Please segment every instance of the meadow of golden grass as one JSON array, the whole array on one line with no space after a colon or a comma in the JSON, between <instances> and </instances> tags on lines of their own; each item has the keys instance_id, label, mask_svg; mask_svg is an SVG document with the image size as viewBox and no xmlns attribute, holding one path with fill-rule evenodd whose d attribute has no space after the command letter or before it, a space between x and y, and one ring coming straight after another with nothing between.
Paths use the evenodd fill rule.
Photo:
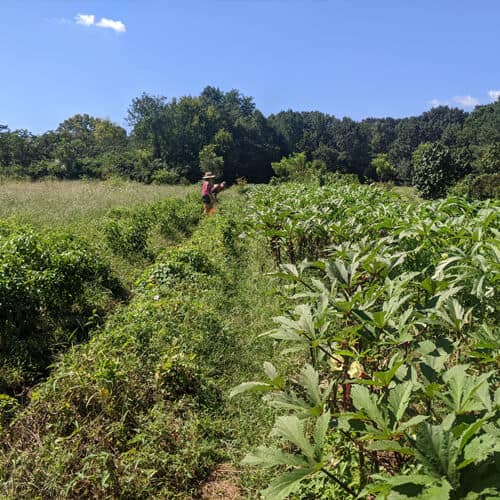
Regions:
<instances>
[{"instance_id":1,"label":"meadow of golden grass","mask_svg":"<svg viewBox=\"0 0 500 500\"><path fill-rule=\"evenodd\" d=\"M122 206L130 207L155 202L165 198L178 197L183 196L195 190L195 186L148 185L118 180L104 181L65 181L47 180L34 182L17 180L0 180L0 218L8 218L13 217L18 222L31 225L36 228L54 228L86 233L86 229L111 208Z\"/></svg>"},{"instance_id":2,"label":"meadow of golden grass","mask_svg":"<svg viewBox=\"0 0 500 500\"><path fill-rule=\"evenodd\" d=\"M127 286L131 286L133 282L143 269L146 262L139 258L134 262L113 254L107 244L103 228L106 213L111 209L117 207L131 207L153 203L168 198L184 196L197 190L197 186L146 185L117 179L106 181L87 180L69 181L46 180L34 182L19 180L0 180L0 219L10 219L21 225L28 225L39 231L52 230L61 231L75 235L86 240L98 249L99 253L108 258L114 270ZM156 235L152 235L151 240L152 250L157 251L167 243ZM200 199L200 212L202 207Z\"/></svg>"}]
</instances>

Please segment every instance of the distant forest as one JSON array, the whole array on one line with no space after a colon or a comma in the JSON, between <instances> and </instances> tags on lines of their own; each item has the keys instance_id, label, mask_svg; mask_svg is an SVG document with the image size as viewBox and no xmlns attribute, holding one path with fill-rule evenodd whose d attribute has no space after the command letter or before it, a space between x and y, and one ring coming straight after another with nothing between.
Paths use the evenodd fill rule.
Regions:
<instances>
[{"instance_id":1,"label":"distant forest","mask_svg":"<svg viewBox=\"0 0 500 500\"><path fill-rule=\"evenodd\" d=\"M402 184L418 183L421 177L428 177L426 168L436 173L435 163L442 166L439 175L451 178L447 185L473 173L499 176L500 102L478 106L471 113L445 106L436 107L418 116L399 119L389 118L368 118L361 121L337 117L319 111L301 112L287 110L266 117L257 108L252 98L244 96L237 89L226 92L208 85L198 97L188 96L170 99L146 94L134 99L129 107L127 116L130 132L108 120L81 114L66 119L53 131L35 135L26 130L10 130L7 125L0 125L0 176L18 176L36 179L48 176L67 179L90 178L106 178L116 175L143 182L177 183L197 181L204 170L214 170L230 182L242 177L251 182L268 182L275 174L272 164L296 153L305 153L306 160L326 171L356 174L360 180L387 180Z\"/></svg>"}]
</instances>

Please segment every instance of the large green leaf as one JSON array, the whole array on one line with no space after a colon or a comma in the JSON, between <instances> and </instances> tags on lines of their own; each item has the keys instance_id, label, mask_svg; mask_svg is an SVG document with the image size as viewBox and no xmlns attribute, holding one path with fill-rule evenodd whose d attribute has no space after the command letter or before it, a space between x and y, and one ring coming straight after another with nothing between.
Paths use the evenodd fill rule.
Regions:
<instances>
[{"instance_id":1,"label":"large green leaf","mask_svg":"<svg viewBox=\"0 0 500 500\"><path fill-rule=\"evenodd\" d=\"M425 488L416 498L416 500L445 500L449 499L453 489L449 482L443 479Z\"/></svg>"},{"instance_id":2,"label":"large green leaf","mask_svg":"<svg viewBox=\"0 0 500 500\"><path fill-rule=\"evenodd\" d=\"M275 390L275 388L273 385L261 382L252 381L248 382L245 382L231 389L229 396L231 398L239 394L246 392L265 392Z\"/></svg>"},{"instance_id":3,"label":"large green leaf","mask_svg":"<svg viewBox=\"0 0 500 500\"><path fill-rule=\"evenodd\" d=\"M320 415L322 411L322 407L316 407L299 397L292 391L286 392L281 391L279 392L274 392L267 395L264 398L268 405L273 408L287 410L291 410L297 414L301 418Z\"/></svg>"},{"instance_id":4,"label":"large green leaf","mask_svg":"<svg viewBox=\"0 0 500 500\"><path fill-rule=\"evenodd\" d=\"M429 418L429 416L423 415L417 415L402 423L397 427L396 432L403 432L407 430L408 428L419 425L422 422Z\"/></svg>"},{"instance_id":5,"label":"large green leaf","mask_svg":"<svg viewBox=\"0 0 500 500\"><path fill-rule=\"evenodd\" d=\"M300 335L294 331L285 329L281 329L277 328L263 333L258 336L261 337L266 337L264 336L270 337L276 340L280 340L296 342L305 344L305 339Z\"/></svg>"},{"instance_id":6,"label":"large green leaf","mask_svg":"<svg viewBox=\"0 0 500 500\"><path fill-rule=\"evenodd\" d=\"M311 365L307 365L301 372L298 382L304 388L307 399L300 398L292 391L285 392L281 391L272 393L265 397L266 401L271 407L295 411L297 416L304 417L312 416L316 417L323 413L325 403L329 396L333 387L333 381L323 390L321 389L318 374Z\"/></svg>"},{"instance_id":7,"label":"large green leaf","mask_svg":"<svg viewBox=\"0 0 500 500\"><path fill-rule=\"evenodd\" d=\"M466 446L476 434L482 430L487 428L485 424L491 416L486 415L482 418L476 418L471 424L464 423L457 428L460 430L459 439L459 451L462 452Z\"/></svg>"},{"instance_id":8,"label":"large green leaf","mask_svg":"<svg viewBox=\"0 0 500 500\"><path fill-rule=\"evenodd\" d=\"M370 493L381 493L386 500L404 500L408 499L429 500L446 500L450 498L450 494L453 488L444 478L438 478L423 474L410 474L406 475L401 474L390 477L379 475L374 475L375 483L369 485L360 493L359 498L362 498Z\"/></svg>"},{"instance_id":9,"label":"large green leaf","mask_svg":"<svg viewBox=\"0 0 500 500\"><path fill-rule=\"evenodd\" d=\"M394 388L390 390L387 402L388 402L388 406L391 412L394 417L395 421L394 425L401 420L408 406L413 388L413 382L405 382L403 383L397 384Z\"/></svg>"},{"instance_id":10,"label":"large green leaf","mask_svg":"<svg viewBox=\"0 0 500 500\"><path fill-rule=\"evenodd\" d=\"M370 443L366 446L366 449L372 451L392 451L397 452L404 455L415 455L412 449L408 447L401 446L397 441L385 440L378 440Z\"/></svg>"},{"instance_id":11,"label":"large green leaf","mask_svg":"<svg viewBox=\"0 0 500 500\"><path fill-rule=\"evenodd\" d=\"M351 395L353 403L356 409L364 412L368 418L369 418L382 430L388 429L388 423L380 410L376 396L372 395L366 387L359 385L354 385L351 391Z\"/></svg>"},{"instance_id":12,"label":"large green leaf","mask_svg":"<svg viewBox=\"0 0 500 500\"><path fill-rule=\"evenodd\" d=\"M329 410L316 419L314 434L314 451L316 460L319 462L323 460L323 449L324 447L326 434L328 429L331 417Z\"/></svg>"},{"instance_id":13,"label":"large green leaf","mask_svg":"<svg viewBox=\"0 0 500 500\"><path fill-rule=\"evenodd\" d=\"M270 447L260 446L254 451L246 455L241 464L252 466L258 465L265 468L271 468L280 465L302 467L309 467L310 465L308 461L303 456L286 453L279 449Z\"/></svg>"},{"instance_id":14,"label":"large green leaf","mask_svg":"<svg viewBox=\"0 0 500 500\"><path fill-rule=\"evenodd\" d=\"M299 383L303 386L306 391L308 397L311 402L315 406L322 406L323 402L321 392L319 385L319 376L312 366L308 364L301 372L299 379Z\"/></svg>"},{"instance_id":15,"label":"large green leaf","mask_svg":"<svg viewBox=\"0 0 500 500\"><path fill-rule=\"evenodd\" d=\"M304 433L304 422L295 416L282 416L277 418L274 426L271 432L271 435L280 437L292 443L308 458L313 462L315 459L314 449Z\"/></svg>"},{"instance_id":16,"label":"large green leaf","mask_svg":"<svg viewBox=\"0 0 500 500\"><path fill-rule=\"evenodd\" d=\"M274 380L278 378L278 373L276 369L272 363L266 361L263 364L264 371L270 380Z\"/></svg>"},{"instance_id":17,"label":"large green leaf","mask_svg":"<svg viewBox=\"0 0 500 500\"><path fill-rule=\"evenodd\" d=\"M415 444L418 461L424 465L428 473L438 478L444 475L453 486L458 485L457 462L459 447L459 442L454 436L451 430L445 430L443 426L433 425L424 422L418 426Z\"/></svg>"},{"instance_id":18,"label":"large green leaf","mask_svg":"<svg viewBox=\"0 0 500 500\"><path fill-rule=\"evenodd\" d=\"M484 388L481 387L488 384L487 380L491 375L491 373L486 373L479 376L474 376L467 373L468 365L455 365L442 375L443 380L447 383L448 390L446 394L439 395L442 401L457 414L460 414L475 411L480 411L484 409L488 409L483 402L485 398ZM477 396L479 390L480 397ZM491 403L486 405L491 407Z\"/></svg>"},{"instance_id":19,"label":"large green leaf","mask_svg":"<svg viewBox=\"0 0 500 500\"><path fill-rule=\"evenodd\" d=\"M316 469L312 468L303 468L288 472L287 472L274 479L266 489L262 491L262 494L265 499L272 500L279 500L284 499L299 488L301 481L310 475L316 472Z\"/></svg>"},{"instance_id":20,"label":"large green leaf","mask_svg":"<svg viewBox=\"0 0 500 500\"><path fill-rule=\"evenodd\" d=\"M462 467L467 464L472 463L477 464L485 460L495 452L500 452L500 441L493 439L489 434L484 434L473 439L464 449L464 463L459 466Z\"/></svg>"},{"instance_id":21,"label":"large green leaf","mask_svg":"<svg viewBox=\"0 0 500 500\"><path fill-rule=\"evenodd\" d=\"M374 385L378 385L382 387L387 387L391 382L396 374L403 364L403 361L397 359L393 356L392 360L391 358L392 365L390 369L386 371L378 371L373 373L373 377L375 381ZM399 354L395 355L399 357Z\"/></svg>"},{"instance_id":22,"label":"large green leaf","mask_svg":"<svg viewBox=\"0 0 500 500\"><path fill-rule=\"evenodd\" d=\"M498 500L500 497L500 489L494 488L487 488L477 492L475 491L470 492L465 496L463 500Z\"/></svg>"}]
</instances>

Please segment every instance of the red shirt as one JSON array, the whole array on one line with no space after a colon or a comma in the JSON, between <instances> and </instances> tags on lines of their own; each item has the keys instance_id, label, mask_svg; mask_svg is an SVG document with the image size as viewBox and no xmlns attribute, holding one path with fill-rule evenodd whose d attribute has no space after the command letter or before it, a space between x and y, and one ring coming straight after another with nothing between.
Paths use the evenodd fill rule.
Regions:
<instances>
[{"instance_id":1,"label":"red shirt","mask_svg":"<svg viewBox=\"0 0 500 500\"><path fill-rule=\"evenodd\" d=\"M212 196L213 192L213 184L212 184L208 181L204 181L202 185L202 196L203 196L207 195Z\"/></svg>"}]
</instances>

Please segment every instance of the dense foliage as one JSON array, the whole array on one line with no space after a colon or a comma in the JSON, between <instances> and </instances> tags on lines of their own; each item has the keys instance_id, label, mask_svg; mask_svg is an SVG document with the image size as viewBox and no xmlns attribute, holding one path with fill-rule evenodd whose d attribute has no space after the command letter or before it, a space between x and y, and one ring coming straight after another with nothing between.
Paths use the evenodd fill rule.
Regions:
<instances>
[{"instance_id":1,"label":"dense foliage","mask_svg":"<svg viewBox=\"0 0 500 500\"><path fill-rule=\"evenodd\" d=\"M180 199L168 199L147 206L135 208L117 208L109 211L105 220L103 229L109 246L115 253L130 258L140 255L149 255L148 240L151 234L155 230L167 241L175 242L183 237L188 236L201 217L199 197L194 194Z\"/></svg>"},{"instance_id":2,"label":"dense foliage","mask_svg":"<svg viewBox=\"0 0 500 500\"><path fill-rule=\"evenodd\" d=\"M304 162L328 171L356 174L360 178L388 180L409 184L413 183L415 166L416 184L420 182L422 169L436 170L436 159L430 159L431 165L415 163L414 153L421 144L439 142L441 148L447 148L457 169L440 169L445 173L437 192L441 194L467 172L470 163L475 164L475 173L498 173L500 134L500 102L479 106L471 113L443 106L431 109L419 116L400 119L384 118L368 118L358 122L348 118L341 119L321 112L298 112L290 110L266 117L257 109L253 99L235 90L225 92L213 87L206 87L199 96L185 96L168 100L164 97L145 94L132 100L126 119L132 130L128 136L124 128L105 120L84 114L71 117L60 124L57 129L37 136L25 130L10 131L6 126L0 126L0 175L28 176L34 179L46 176L59 178L106 177L116 175L143 182L173 183L197 181L205 170L215 171L230 181L245 177L252 182L267 182L274 174L272 163L297 153L305 153Z\"/></svg>"},{"instance_id":3,"label":"dense foliage","mask_svg":"<svg viewBox=\"0 0 500 500\"><path fill-rule=\"evenodd\" d=\"M471 169L469 155L463 151L455 151L455 154L445 145L439 142L422 144L414 151L413 156L414 174L413 178L414 184L423 198L430 199L440 198L445 196L448 188L467 175Z\"/></svg>"},{"instance_id":4,"label":"dense foliage","mask_svg":"<svg viewBox=\"0 0 500 500\"><path fill-rule=\"evenodd\" d=\"M119 282L113 277L108 264L83 242L69 235L59 234L39 234L28 228L21 228L2 223L0 230L0 392L11 392L19 391L39 378L53 359L53 354L75 342L86 338L91 327L99 323L102 311L110 297L119 296L122 292Z\"/></svg>"},{"instance_id":5,"label":"dense foliage","mask_svg":"<svg viewBox=\"0 0 500 500\"><path fill-rule=\"evenodd\" d=\"M112 210L97 224L107 245L125 261L147 267L135 283L128 303L115 304L104 322L93 315L99 298L111 297L112 277L106 280L107 264L81 240L2 224L5 287L2 303L10 298L6 291L22 285L18 301L21 309L32 299L33 328L47 327L40 341L52 342L70 317L92 304L92 316L78 319L91 332L75 346L50 344L51 366L46 379L19 399L19 393L0 394L0 497L5 498L198 498L215 471L234 470L230 485L250 499L268 482L264 495L270 498L450 498L486 499L498 497L499 432L498 249L498 201L468 202L462 198L409 202L389 190L352 182L354 177L327 172L307 177L307 183L254 187L240 180L235 193L226 193L216 216L203 218L198 195ZM284 177L293 176L304 155L293 155L282 163ZM6 322L2 327L19 346L35 332L29 327L21 338ZM163 237L160 254L152 241ZM265 377L255 380L263 361ZM13 365L19 355L16 351L8 360Z\"/></svg>"},{"instance_id":6,"label":"dense foliage","mask_svg":"<svg viewBox=\"0 0 500 500\"><path fill-rule=\"evenodd\" d=\"M500 204L491 202L468 203L460 197L410 206L388 192L359 185L335 184L322 187L290 185L255 191L255 205L251 210L249 231L257 237L264 236L280 270L275 274L284 286L282 315L276 317L274 327L261 335L283 346L282 356L291 357L288 371L279 371L269 362L264 363L265 379L244 383L232 389L233 396L250 391L264 393L264 401L278 412L267 446L259 446L243 460L247 465L268 467L280 473L263 493L266 498L317 498L355 498L370 495L382 498L494 499L500 495L500 463L499 310L498 283L500 267L498 244Z\"/></svg>"},{"instance_id":7,"label":"dense foliage","mask_svg":"<svg viewBox=\"0 0 500 500\"><path fill-rule=\"evenodd\" d=\"M57 364L48 380L33 391L30 403L1 435L0 462L1 493L3 498L44 497L87 498L174 498L194 494L211 469L226 456L221 441L232 438L222 424L225 402L217 383L231 370L241 367L242 341L230 328L227 313L241 279L241 258L248 250L240 243L238 226L234 219L220 215L203 221L190 240L165 251L138 281L131 302L117 310L102 329L94 334L88 343L79 345L65 354ZM7 420L15 412L11 405L4 404L3 419Z\"/></svg>"},{"instance_id":8,"label":"dense foliage","mask_svg":"<svg viewBox=\"0 0 500 500\"><path fill-rule=\"evenodd\" d=\"M500 172L496 173L471 174L462 179L454 186L450 192L453 194L465 197L469 199L476 199L485 200L491 198L500 199Z\"/></svg>"},{"instance_id":9,"label":"dense foliage","mask_svg":"<svg viewBox=\"0 0 500 500\"><path fill-rule=\"evenodd\" d=\"M0 489L2 498L60 497L69 498L187 498L197 493L217 464L229 458L235 434L242 433L241 441L252 439L241 430L241 407L231 410L222 391L259 367L248 353L251 310L247 302L259 304L254 315L259 322L270 300L253 292L266 288L258 284L271 279L263 274L256 280L248 265L262 266L252 261L262 248L244 243L238 236L241 230L240 202L234 203L197 225L201 211L199 199L189 197L181 200L171 199L145 207L110 211L102 227L115 220L121 222L118 230L123 243L137 219L146 218L148 238L146 253L155 231L167 234L169 244L136 282L130 302L116 307L102 327L94 325L89 341L78 345L61 355L46 382L32 389L24 402L0 393ZM117 251L131 259L137 258L137 248L117 246ZM251 287L251 295L242 295L242 288ZM250 372L243 372L245 365L251 366ZM145 259L135 261L141 267Z\"/></svg>"},{"instance_id":10,"label":"dense foliage","mask_svg":"<svg viewBox=\"0 0 500 500\"><path fill-rule=\"evenodd\" d=\"M99 252L103 249L72 235L53 232L44 234L11 222L0 224L0 392L22 393L47 373L47 368L54 360L54 355L75 343L88 339L89 332L103 322L106 315L116 302L127 298L128 293L112 271L109 262ZM146 262L155 257L149 242L156 233L163 242L174 243L189 235L201 217L201 211L197 196L190 195L182 199L167 199L150 205L110 210L102 222L96 222L103 230L110 250L131 262L145 256Z\"/></svg>"}]
</instances>

